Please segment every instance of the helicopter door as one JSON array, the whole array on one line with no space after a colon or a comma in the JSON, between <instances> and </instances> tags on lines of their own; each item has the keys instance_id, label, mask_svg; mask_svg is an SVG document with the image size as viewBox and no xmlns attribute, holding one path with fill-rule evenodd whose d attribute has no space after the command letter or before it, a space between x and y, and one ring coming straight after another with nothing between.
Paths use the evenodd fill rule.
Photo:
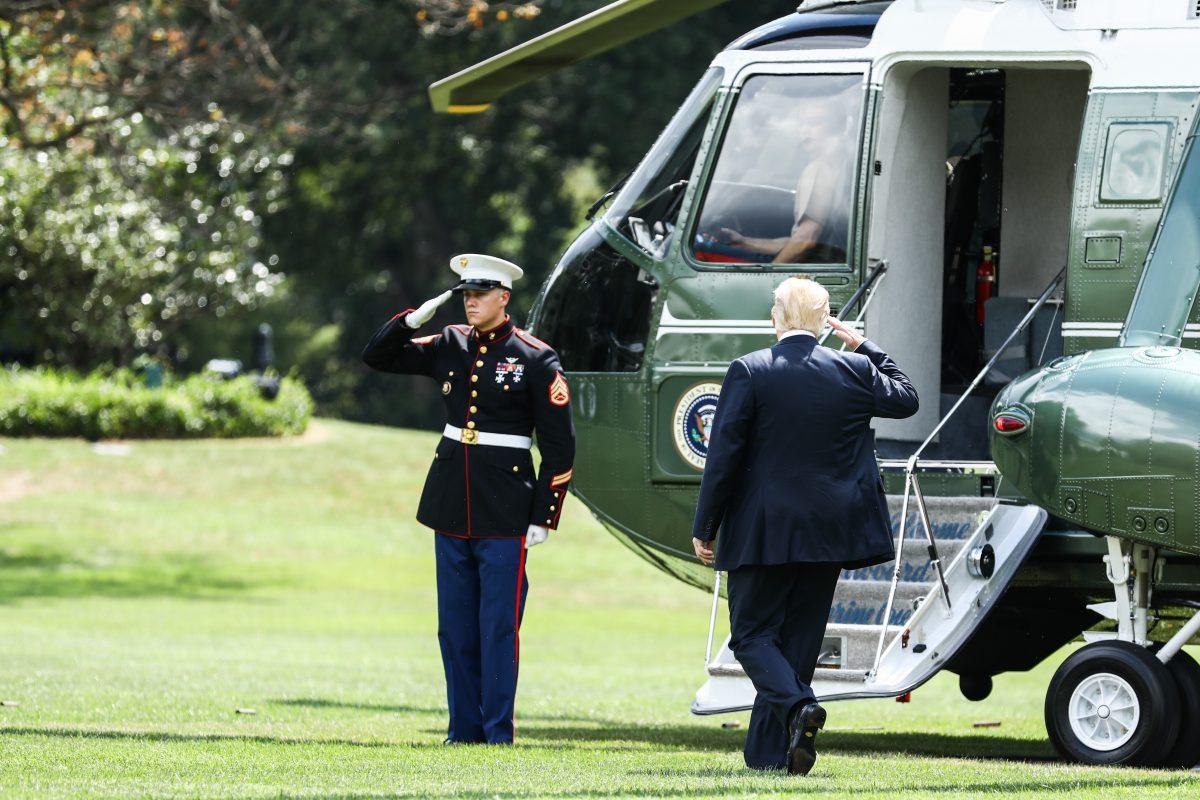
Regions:
<instances>
[{"instance_id":1,"label":"helicopter door","mask_svg":"<svg viewBox=\"0 0 1200 800\"><path fill-rule=\"evenodd\" d=\"M652 391L654 428L652 439L651 479L656 483L698 484L705 464L710 428L724 375L730 361L776 342L770 318L773 290L788 277L804 273L830 290L832 308L840 311L859 285L861 268L859 224L864 154L864 129L868 67L864 62L760 63L745 68L730 91L732 101L683 204L688 214L678 222L682 232L666 261L671 273L654 338Z\"/></svg>"}]
</instances>

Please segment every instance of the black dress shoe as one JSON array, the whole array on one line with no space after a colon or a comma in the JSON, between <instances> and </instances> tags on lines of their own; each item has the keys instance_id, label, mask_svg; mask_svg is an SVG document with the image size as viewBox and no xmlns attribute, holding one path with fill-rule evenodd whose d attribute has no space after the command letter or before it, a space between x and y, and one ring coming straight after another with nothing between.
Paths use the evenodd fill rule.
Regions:
<instances>
[{"instance_id":1,"label":"black dress shoe","mask_svg":"<svg viewBox=\"0 0 1200 800\"><path fill-rule=\"evenodd\" d=\"M815 741L817 732L823 728L826 720L826 710L814 701L801 706L794 711L789 722L788 772L792 774L807 775L816 763Z\"/></svg>"}]
</instances>

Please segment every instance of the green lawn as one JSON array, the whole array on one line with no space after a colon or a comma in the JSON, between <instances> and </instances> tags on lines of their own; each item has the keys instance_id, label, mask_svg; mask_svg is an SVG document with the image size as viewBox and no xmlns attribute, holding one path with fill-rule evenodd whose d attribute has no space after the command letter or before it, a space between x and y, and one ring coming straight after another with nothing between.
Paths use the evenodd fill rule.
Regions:
<instances>
[{"instance_id":1,"label":"green lawn","mask_svg":"<svg viewBox=\"0 0 1200 800\"><path fill-rule=\"evenodd\" d=\"M1030 674L1000 676L991 699L974 705L960 698L953 675L940 677L915 693L911 704L880 701L834 704L817 769L806 779L747 772L739 756L746 716L693 718L687 709L701 681L708 598L657 573L605 535L576 501L568 506L560 532L529 556L531 591L524 629L516 748L447 748L435 614L431 534L412 521L414 506L435 441L434 435L321 421L306 436L288 441L137 443L127 456L99 455L83 442L0 440L0 698L13 703L0 707L0 795L13 796L357 797L678 797L798 794L827 797L960 796L1179 797L1200 795L1200 773L1063 766L1052 758L1041 721L1042 693L1058 658Z\"/></svg>"}]
</instances>

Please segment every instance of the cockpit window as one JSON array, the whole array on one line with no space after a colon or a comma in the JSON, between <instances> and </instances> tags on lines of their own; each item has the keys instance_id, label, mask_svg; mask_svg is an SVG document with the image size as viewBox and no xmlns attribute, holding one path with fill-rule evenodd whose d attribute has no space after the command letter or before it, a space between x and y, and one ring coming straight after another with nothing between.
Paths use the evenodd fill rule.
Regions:
<instances>
[{"instance_id":1,"label":"cockpit window","mask_svg":"<svg viewBox=\"0 0 1200 800\"><path fill-rule=\"evenodd\" d=\"M861 74L838 75L763 75L746 80L725 134L695 232L692 253L699 262L730 267L741 264L824 265L835 267L847 265L863 93Z\"/></svg>"},{"instance_id":2,"label":"cockpit window","mask_svg":"<svg viewBox=\"0 0 1200 800\"><path fill-rule=\"evenodd\" d=\"M713 67L705 74L637 169L617 196L605 218L612 227L658 260L664 255L670 243L679 211L723 73L722 69Z\"/></svg>"}]
</instances>

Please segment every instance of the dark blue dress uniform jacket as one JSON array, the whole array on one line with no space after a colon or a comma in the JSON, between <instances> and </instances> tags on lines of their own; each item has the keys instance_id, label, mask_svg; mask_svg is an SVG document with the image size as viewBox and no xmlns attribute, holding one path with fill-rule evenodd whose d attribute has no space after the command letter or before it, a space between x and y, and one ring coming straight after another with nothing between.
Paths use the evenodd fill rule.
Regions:
<instances>
[{"instance_id":1,"label":"dark blue dress uniform jacket","mask_svg":"<svg viewBox=\"0 0 1200 800\"><path fill-rule=\"evenodd\" d=\"M804 334L787 337L769 349L753 352L733 362L727 372L715 416L693 531L694 537L710 542L720 530L715 568L729 572L741 566L813 562L839 563L850 569L894 559L894 546L886 499L875 455L871 417L906 418L918 411L918 395L909 380L883 351L867 340L854 352L841 352L818 345L814 338Z\"/></svg>"},{"instance_id":2,"label":"dark blue dress uniform jacket","mask_svg":"<svg viewBox=\"0 0 1200 800\"><path fill-rule=\"evenodd\" d=\"M468 538L524 536L531 524L556 529L570 481L575 450L575 435L569 407L569 390L556 354L549 346L507 321L495 329L482 333L467 325L452 325L433 335L419 336L406 324L406 312L395 316L376 333L363 352L363 360L374 369L391 373L424 375L435 379L441 388L449 425L481 432L531 436L536 428L538 447L542 458L540 471L536 476L530 450L468 443L443 437L437 446L418 507L417 521L441 533Z\"/></svg>"}]
</instances>

